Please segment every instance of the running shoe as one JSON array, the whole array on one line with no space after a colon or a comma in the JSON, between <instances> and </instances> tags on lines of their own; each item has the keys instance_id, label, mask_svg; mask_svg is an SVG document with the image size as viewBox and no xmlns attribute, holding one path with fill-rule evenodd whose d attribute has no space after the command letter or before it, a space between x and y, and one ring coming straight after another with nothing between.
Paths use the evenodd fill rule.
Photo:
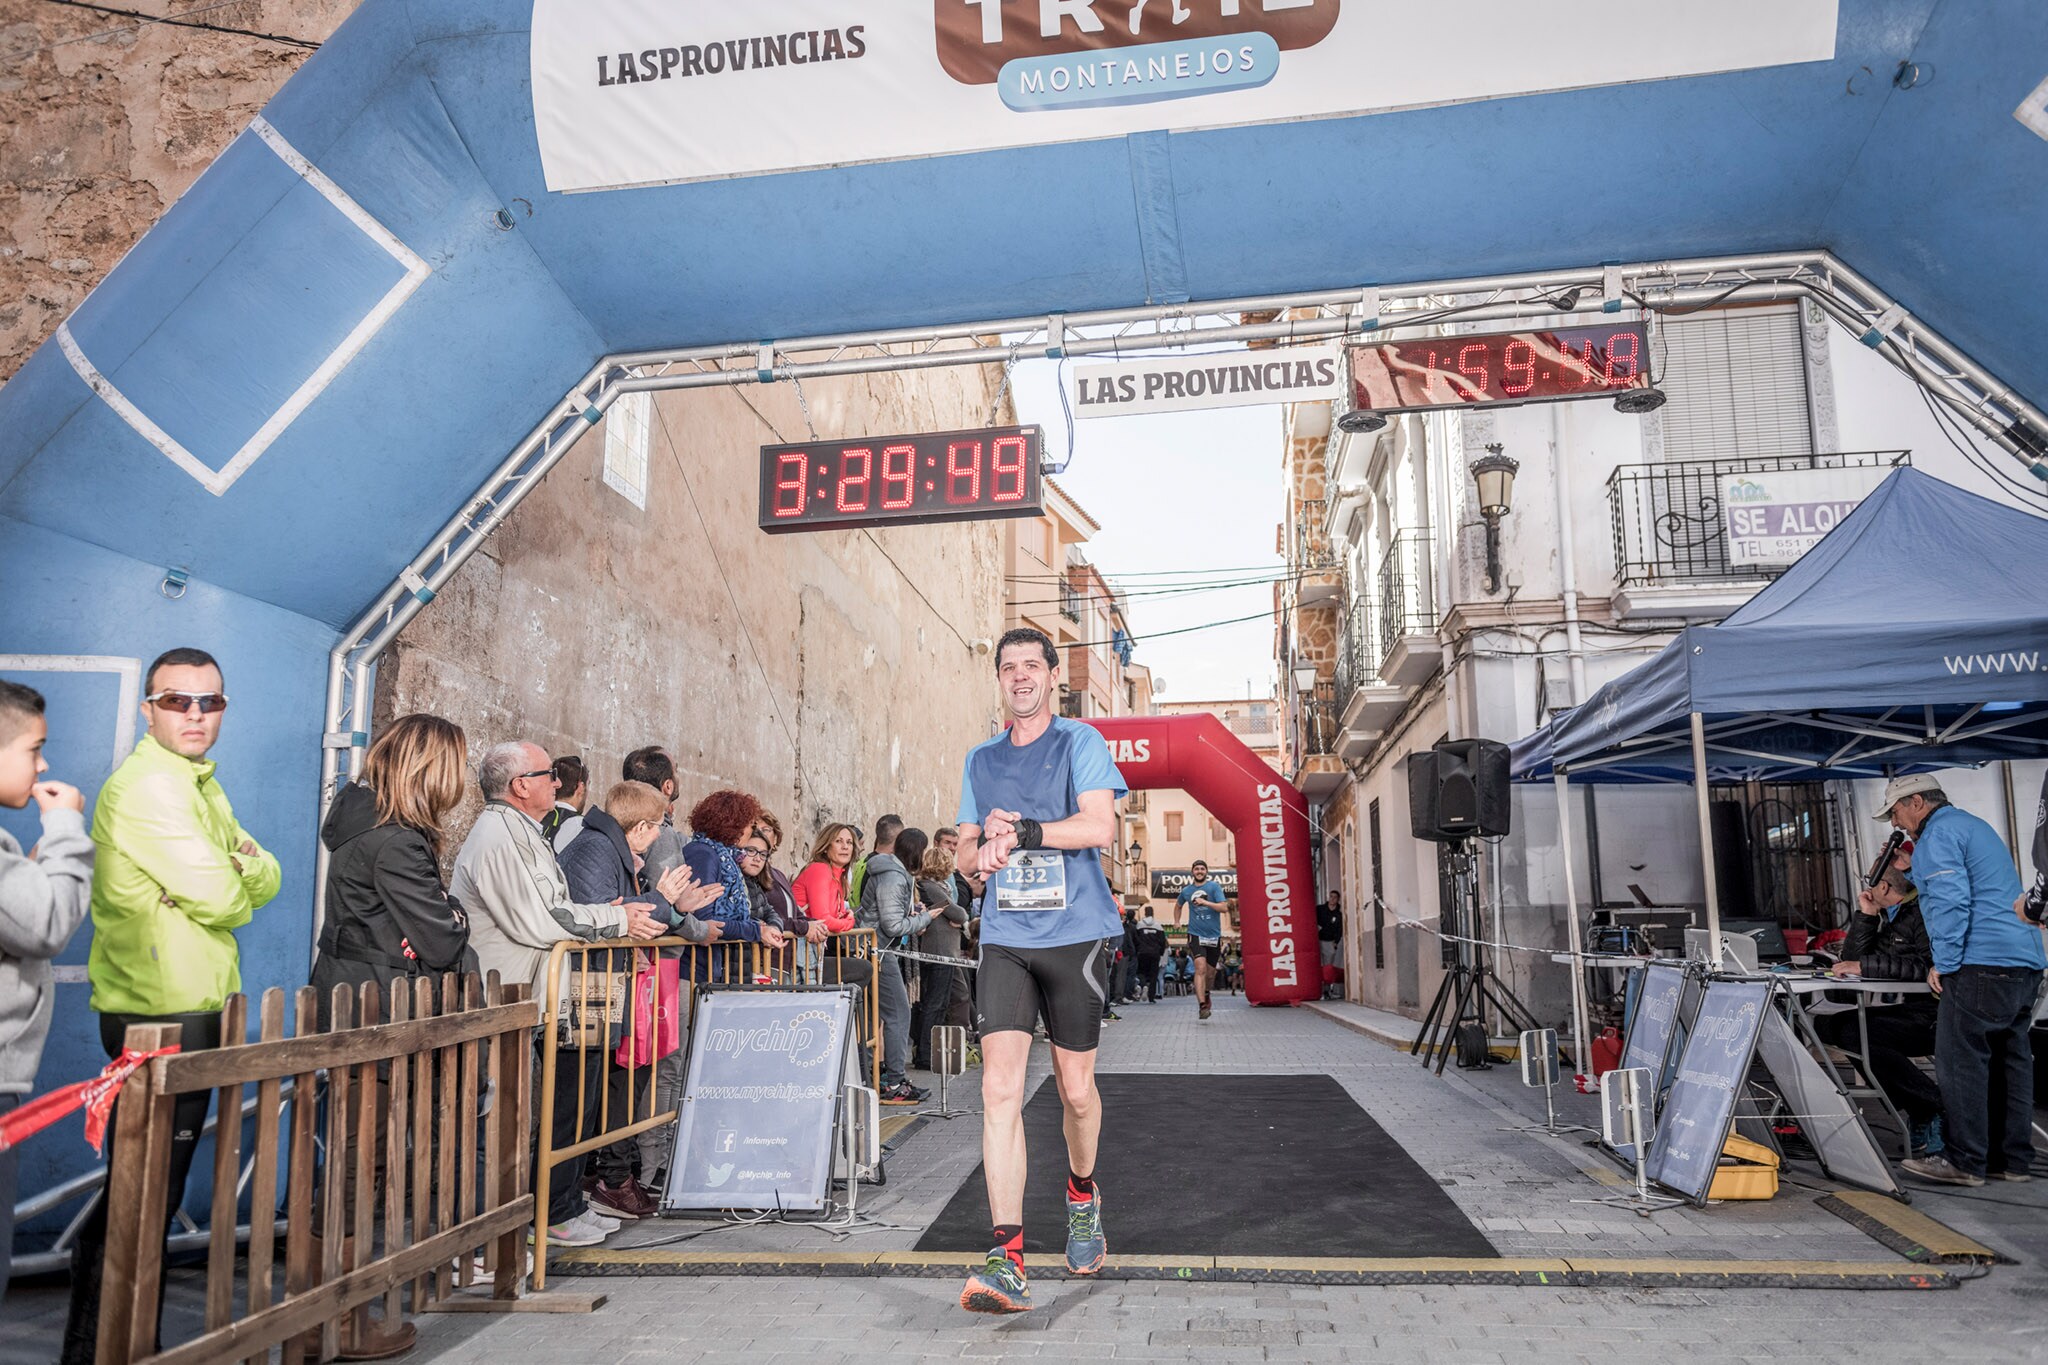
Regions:
<instances>
[{"instance_id":1,"label":"running shoe","mask_svg":"<svg viewBox=\"0 0 2048 1365\"><path fill-rule=\"evenodd\" d=\"M597 1230L606 1237L619 1230L623 1221L600 1212L587 1204L585 1209L573 1221L579 1221Z\"/></svg>"},{"instance_id":2,"label":"running shoe","mask_svg":"<svg viewBox=\"0 0 2048 1365\"><path fill-rule=\"evenodd\" d=\"M1206 1023L1211 1021L1212 1015L1212 1008L1210 1004L1206 1002L1200 1005L1198 1013L1198 1022Z\"/></svg>"},{"instance_id":3,"label":"running shoe","mask_svg":"<svg viewBox=\"0 0 2048 1365\"><path fill-rule=\"evenodd\" d=\"M1916 1177L1930 1182L1970 1187L1980 1186L1985 1183L1983 1177L1966 1172L1954 1166L1945 1156L1936 1155L1901 1162L1901 1169Z\"/></svg>"},{"instance_id":4,"label":"running shoe","mask_svg":"<svg viewBox=\"0 0 2048 1365\"><path fill-rule=\"evenodd\" d=\"M1069 1273L1089 1275L1099 1272L1105 1262L1107 1247L1101 1221L1101 1193L1099 1189L1086 1201L1067 1202L1068 1220L1068 1239L1066 1251L1066 1265Z\"/></svg>"},{"instance_id":5,"label":"running shoe","mask_svg":"<svg viewBox=\"0 0 2048 1365\"><path fill-rule=\"evenodd\" d=\"M582 1221L580 1216L560 1223L549 1224L546 1231L548 1245L552 1247L582 1247L598 1245L605 1240L605 1234L598 1229ZM528 1238L529 1246L533 1240L533 1234L529 1229Z\"/></svg>"},{"instance_id":6,"label":"running shoe","mask_svg":"<svg viewBox=\"0 0 2048 1365\"><path fill-rule=\"evenodd\" d=\"M891 1087L886 1087L880 1092L879 1101L884 1106L911 1106L921 1102L915 1092L906 1083Z\"/></svg>"},{"instance_id":7,"label":"running shoe","mask_svg":"<svg viewBox=\"0 0 2048 1365\"><path fill-rule=\"evenodd\" d=\"M1923 1157L1941 1154L1945 1149L1941 1117L1936 1115L1925 1123L1910 1123L1910 1140L1913 1157Z\"/></svg>"},{"instance_id":8,"label":"running shoe","mask_svg":"<svg viewBox=\"0 0 2048 1365\"><path fill-rule=\"evenodd\" d=\"M2011 1182L2027 1182L2033 1180L2031 1172L2006 1169L1987 1172L1987 1178Z\"/></svg>"},{"instance_id":9,"label":"running shoe","mask_svg":"<svg viewBox=\"0 0 2048 1365\"><path fill-rule=\"evenodd\" d=\"M960 1297L960 1304L966 1311L999 1314L1027 1311L1031 1306L1029 1286L1022 1268L1013 1263L1000 1246L991 1250L983 1267L969 1275Z\"/></svg>"}]
</instances>

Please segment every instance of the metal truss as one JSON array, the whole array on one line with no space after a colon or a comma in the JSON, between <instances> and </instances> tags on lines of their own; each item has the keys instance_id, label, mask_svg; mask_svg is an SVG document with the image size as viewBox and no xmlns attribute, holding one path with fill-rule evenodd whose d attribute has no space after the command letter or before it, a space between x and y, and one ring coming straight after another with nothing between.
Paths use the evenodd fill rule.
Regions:
<instances>
[{"instance_id":1,"label":"metal truss","mask_svg":"<svg viewBox=\"0 0 2048 1365\"><path fill-rule=\"evenodd\" d=\"M1447 323L1532 320L1563 327L1604 313L1656 314L1744 302L1809 299L1942 402L1948 410L2048 481L2048 417L1828 252L1805 252L1615 265L965 322L944 325L625 353L606 357L560 400L343 636L330 653L323 737L321 812L344 782L359 775L367 746L372 668L384 650L577 440L624 393L740 386L834 376L1172 351L1266 343L1382 340ZM324 898L327 851L319 848L315 906Z\"/></svg>"}]
</instances>

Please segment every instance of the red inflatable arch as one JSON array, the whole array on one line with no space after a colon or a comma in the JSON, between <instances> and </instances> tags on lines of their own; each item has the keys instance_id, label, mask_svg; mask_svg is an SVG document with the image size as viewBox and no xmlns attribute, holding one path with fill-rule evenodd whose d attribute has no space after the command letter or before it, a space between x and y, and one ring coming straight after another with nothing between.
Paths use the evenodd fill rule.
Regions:
<instances>
[{"instance_id":1,"label":"red inflatable arch","mask_svg":"<svg viewBox=\"0 0 2048 1365\"><path fill-rule=\"evenodd\" d=\"M1251 1004L1287 1004L1319 998L1321 990L1308 810L1303 794L1210 714L1088 719L1106 738L1116 764L1131 790L1183 788L1230 829L1236 839L1239 917L1247 997Z\"/></svg>"}]
</instances>

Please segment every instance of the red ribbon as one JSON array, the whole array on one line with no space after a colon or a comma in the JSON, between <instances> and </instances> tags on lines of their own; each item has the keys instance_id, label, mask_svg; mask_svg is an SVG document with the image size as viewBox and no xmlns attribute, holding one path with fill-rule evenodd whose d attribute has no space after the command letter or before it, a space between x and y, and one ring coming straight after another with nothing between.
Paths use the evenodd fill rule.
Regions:
<instances>
[{"instance_id":1,"label":"red ribbon","mask_svg":"<svg viewBox=\"0 0 2048 1365\"><path fill-rule=\"evenodd\" d=\"M37 1098L0 1118L0 1152L4 1152L82 1107L86 1110L85 1137L97 1153L103 1150L105 1134L116 1097L129 1076L149 1060L179 1052L177 1044L144 1053L126 1049L94 1078L68 1085Z\"/></svg>"}]
</instances>

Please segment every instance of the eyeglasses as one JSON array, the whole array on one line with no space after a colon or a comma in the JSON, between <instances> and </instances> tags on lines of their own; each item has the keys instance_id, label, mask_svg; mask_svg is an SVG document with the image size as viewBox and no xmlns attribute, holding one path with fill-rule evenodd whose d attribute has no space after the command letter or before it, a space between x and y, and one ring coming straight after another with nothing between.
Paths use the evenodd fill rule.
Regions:
<instances>
[{"instance_id":1,"label":"eyeglasses","mask_svg":"<svg viewBox=\"0 0 2048 1365\"><path fill-rule=\"evenodd\" d=\"M512 780L519 780L523 778L537 778L544 777L556 781L552 769L545 768L540 770L535 770L515 775Z\"/></svg>"},{"instance_id":2,"label":"eyeglasses","mask_svg":"<svg viewBox=\"0 0 2048 1365\"><path fill-rule=\"evenodd\" d=\"M757 858L764 859L769 855L766 849L743 846L737 850L738 856L748 858Z\"/></svg>"},{"instance_id":3,"label":"eyeglasses","mask_svg":"<svg viewBox=\"0 0 2048 1365\"><path fill-rule=\"evenodd\" d=\"M229 700L225 694L213 692L193 693L166 691L153 694L144 699L161 709L187 714L196 706L202 714L211 714L225 711Z\"/></svg>"}]
</instances>

